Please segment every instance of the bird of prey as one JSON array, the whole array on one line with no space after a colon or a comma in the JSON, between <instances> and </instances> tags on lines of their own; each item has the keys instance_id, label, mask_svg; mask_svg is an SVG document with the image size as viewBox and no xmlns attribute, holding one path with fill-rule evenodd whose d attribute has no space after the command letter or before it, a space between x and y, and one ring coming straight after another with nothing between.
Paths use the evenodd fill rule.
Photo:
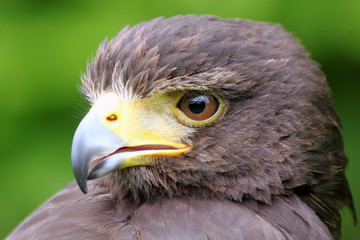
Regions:
<instances>
[{"instance_id":1,"label":"bird of prey","mask_svg":"<svg viewBox=\"0 0 360 240\"><path fill-rule=\"evenodd\" d=\"M92 107L76 129L72 146L72 165L77 184L73 182L41 206L13 231L7 239L69 239L73 240L136 239L238 239L242 240L273 239L340 239L340 208L348 207L356 220L352 197L344 172L347 162L344 152L339 120L332 103L326 81L317 64L309 59L309 55L293 36L285 32L281 26L243 20L221 20L212 16L187 15L155 19L122 29L112 40L103 42L82 76L82 91Z\"/></svg>"}]
</instances>

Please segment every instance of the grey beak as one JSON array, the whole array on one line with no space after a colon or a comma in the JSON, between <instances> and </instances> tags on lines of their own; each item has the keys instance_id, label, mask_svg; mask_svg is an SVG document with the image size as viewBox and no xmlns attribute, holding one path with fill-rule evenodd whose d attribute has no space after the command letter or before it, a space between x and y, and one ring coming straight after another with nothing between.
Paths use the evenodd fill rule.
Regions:
<instances>
[{"instance_id":1,"label":"grey beak","mask_svg":"<svg viewBox=\"0 0 360 240\"><path fill-rule=\"evenodd\" d=\"M124 146L124 142L113 132L108 129L102 124L101 119L90 111L80 123L76 131L73 139L71 156L74 175L79 186L83 193L87 193L87 181L89 174L89 165L92 161L108 155L114 152L118 149ZM110 166L113 168L102 172L102 174L107 173L118 166ZM101 176L98 174L92 174L89 178L95 178Z\"/></svg>"}]
</instances>

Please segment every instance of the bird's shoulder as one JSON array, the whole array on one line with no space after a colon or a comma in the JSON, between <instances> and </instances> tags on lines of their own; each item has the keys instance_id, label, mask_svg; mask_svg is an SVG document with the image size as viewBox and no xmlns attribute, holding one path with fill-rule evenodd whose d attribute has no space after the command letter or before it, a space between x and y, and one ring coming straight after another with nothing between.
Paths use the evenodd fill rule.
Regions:
<instances>
[{"instance_id":1,"label":"bird's shoulder","mask_svg":"<svg viewBox=\"0 0 360 240\"><path fill-rule=\"evenodd\" d=\"M29 216L8 236L7 240L24 239L35 239L39 240L46 239L59 239L63 240L68 239L79 239L77 240L87 239L102 240L107 239L108 233L106 227L116 220L112 219L114 205L106 188L100 181L93 181L89 186L89 194L83 194L79 189L76 183L73 182L56 194L37 209Z\"/></svg>"},{"instance_id":2,"label":"bird's shoulder","mask_svg":"<svg viewBox=\"0 0 360 240\"><path fill-rule=\"evenodd\" d=\"M289 239L293 240L298 239L329 240L333 238L325 225L319 218L312 209L302 202L296 195L287 197L279 196L274 198L271 205L261 203L251 200L245 200L241 203L223 199L205 199L188 197L184 198L163 199L154 203L146 203L136 210L129 221L129 226L135 227L136 230L131 233L139 239L227 239L250 240L264 239L271 240ZM123 230L119 228L119 233Z\"/></svg>"},{"instance_id":3,"label":"bird's shoulder","mask_svg":"<svg viewBox=\"0 0 360 240\"><path fill-rule=\"evenodd\" d=\"M288 197L274 197L271 205L261 204L247 199L242 203L235 202L223 199L195 198L191 197L165 198L142 204L132 204L128 202L114 201L101 181L93 181L89 186L89 194L82 194L74 182L54 196L35 211L11 233L7 240L24 239L62 239L95 240L118 239L255 239L332 239L331 235L325 226L311 209L296 196Z\"/></svg>"}]
</instances>

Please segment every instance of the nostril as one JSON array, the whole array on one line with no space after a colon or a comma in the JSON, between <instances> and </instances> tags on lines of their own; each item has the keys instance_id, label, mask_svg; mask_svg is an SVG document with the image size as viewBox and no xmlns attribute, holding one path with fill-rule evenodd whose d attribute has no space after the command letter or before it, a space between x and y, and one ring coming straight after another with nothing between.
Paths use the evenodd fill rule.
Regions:
<instances>
[{"instance_id":1,"label":"nostril","mask_svg":"<svg viewBox=\"0 0 360 240\"><path fill-rule=\"evenodd\" d=\"M116 116L118 115L113 114L109 115L106 119L109 121L115 121L119 118Z\"/></svg>"}]
</instances>

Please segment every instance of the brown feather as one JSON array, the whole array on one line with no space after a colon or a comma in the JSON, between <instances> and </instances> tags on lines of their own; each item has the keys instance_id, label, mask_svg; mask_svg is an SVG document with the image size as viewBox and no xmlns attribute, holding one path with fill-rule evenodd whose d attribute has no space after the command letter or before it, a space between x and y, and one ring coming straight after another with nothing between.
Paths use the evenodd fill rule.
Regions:
<instances>
[{"instance_id":1,"label":"brown feather","mask_svg":"<svg viewBox=\"0 0 360 240\"><path fill-rule=\"evenodd\" d=\"M228 200L204 199L197 199L190 197L182 197L171 199L160 199L154 202L137 205L125 200L115 204L100 179L89 183L89 195L83 195L74 182L60 192L38 209L17 228L6 240L14 240L20 239L35 240L46 240L50 239L65 240L73 240L144 239L234 239L240 240L251 239L301 239L305 236L309 239L332 239L331 235L325 226L316 216L313 211L295 196L287 198L281 197L275 197L271 205L262 204L251 200L244 201L242 205Z\"/></svg>"}]
</instances>

